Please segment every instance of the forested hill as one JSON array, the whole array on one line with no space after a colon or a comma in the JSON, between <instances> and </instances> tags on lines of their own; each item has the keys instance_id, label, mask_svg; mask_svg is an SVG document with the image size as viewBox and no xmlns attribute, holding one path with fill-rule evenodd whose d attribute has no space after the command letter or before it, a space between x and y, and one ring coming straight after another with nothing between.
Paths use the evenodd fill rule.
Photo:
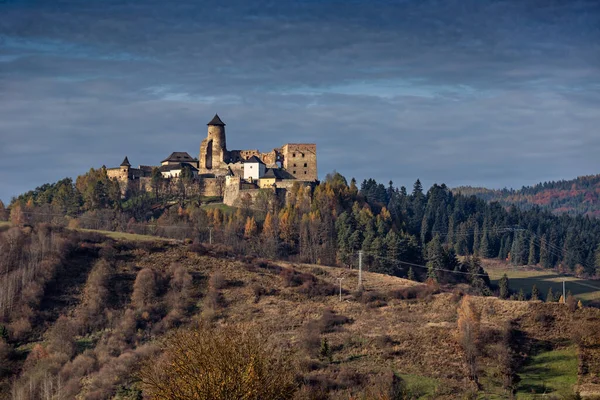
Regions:
<instances>
[{"instance_id":1,"label":"forested hill","mask_svg":"<svg viewBox=\"0 0 600 400\"><path fill-rule=\"evenodd\" d=\"M522 209L530 209L536 205L557 214L584 215L600 217L600 175L589 175L570 180L564 180L540 183L533 186L523 187L519 190L509 189L495 190L479 187L462 186L451 190L455 193L461 193L467 196L474 195L489 202L496 201L505 206L513 204Z\"/></svg>"},{"instance_id":2,"label":"forested hill","mask_svg":"<svg viewBox=\"0 0 600 400\"><path fill-rule=\"evenodd\" d=\"M243 198L236 209L219 204L206 204L206 199L193 195L191 190L198 182L185 183L166 179L156 182L151 192L130 192L122 199L115 182L109 179L104 169L91 171L74 181L67 179L37 188L14 199L7 209L0 203L0 220L9 218L14 225L35 225L45 223L64 226L130 232L219 243L238 253L295 260L326 265L357 265L360 250L368 270L403 277L413 275L420 280L428 278L444 282L467 279L481 288L478 262L459 262L457 255L509 260L515 265L539 265L545 268L556 268L583 276L600 275L600 219L577 215L555 215L536 206L526 210L489 203L476 197L452 193L446 185L433 185L426 193L417 179L411 191L367 179L359 185L353 180L349 183L341 174L331 174L312 191L299 185L292 187L285 201L270 190L261 190L256 199Z\"/></svg>"}]
</instances>

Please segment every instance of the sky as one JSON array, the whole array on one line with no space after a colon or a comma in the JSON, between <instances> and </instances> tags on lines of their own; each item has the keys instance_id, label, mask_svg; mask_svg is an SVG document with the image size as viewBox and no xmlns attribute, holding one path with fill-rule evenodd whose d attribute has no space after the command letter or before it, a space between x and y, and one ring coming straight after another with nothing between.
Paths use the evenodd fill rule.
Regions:
<instances>
[{"instance_id":1,"label":"sky","mask_svg":"<svg viewBox=\"0 0 600 400\"><path fill-rule=\"evenodd\" d=\"M368 177L410 188L418 177L426 187L436 182L452 186L518 187L600 172L600 0L376 0L234 1L0 0L0 199L5 200L45 183L81 174L92 168L118 166L126 155L133 165L156 165L173 151L186 151L196 157L209 120L217 112L226 124L228 148L270 150L290 142L317 143L319 178L334 170L360 181Z\"/></svg>"}]
</instances>

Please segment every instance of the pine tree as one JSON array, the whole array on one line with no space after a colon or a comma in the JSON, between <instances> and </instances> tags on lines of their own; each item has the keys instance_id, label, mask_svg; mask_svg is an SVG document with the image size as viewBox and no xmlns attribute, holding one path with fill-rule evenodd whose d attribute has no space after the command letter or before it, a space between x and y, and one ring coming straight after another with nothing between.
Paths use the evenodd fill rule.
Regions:
<instances>
[{"instance_id":1,"label":"pine tree","mask_svg":"<svg viewBox=\"0 0 600 400\"><path fill-rule=\"evenodd\" d=\"M412 267L410 267L408 271L408 275L407 278L412 281L413 281L417 280L415 279L415 275Z\"/></svg>"},{"instance_id":2,"label":"pine tree","mask_svg":"<svg viewBox=\"0 0 600 400\"><path fill-rule=\"evenodd\" d=\"M535 240L535 236L532 235L530 239L529 251L528 260L528 265L536 265L537 263L536 251Z\"/></svg>"},{"instance_id":3,"label":"pine tree","mask_svg":"<svg viewBox=\"0 0 600 400\"><path fill-rule=\"evenodd\" d=\"M481 255L479 254L480 246L480 238L481 240L480 230L478 225L476 222L474 230L473 243L473 249L472 253L477 255Z\"/></svg>"},{"instance_id":4,"label":"pine tree","mask_svg":"<svg viewBox=\"0 0 600 400\"><path fill-rule=\"evenodd\" d=\"M502 299L507 299L510 295L509 282L508 278L506 274L504 274L500 280L499 283L499 297Z\"/></svg>"},{"instance_id":5,"label":"pine tree","mask_svg":"<svg viewBox=\"0 0 600 400\"><path fill-rule=\"evenodd\" d=\"M536 285L534 284L532 288L531 300L539 300L539 295L540 297L539 291Z\"/></svg>"},{"instance_id":6,"label":"pine tree","mask_svg":"<svg viewBox=\"0 0 600 400\"><path fill-rule=\"evenodd\" d=\"M517 298L517 300L521 301L525 301L526 300L526 296L524 291L522 287L519 291Z\"/></svg>"},{"instance_id":7,"label":"pine tree","mask_svg":"<svg viewBox=\"0 0 600 400\"><path fill-rule=\"evenodd\" d=\"M437 270L443 269L444 265L443 264L444 254L439 235L436 235L428 244L426 249L426 253L428 272L427 277L432 279L433 281L438 282L438 274Z\"/></svg>"},{"instance_id":8,"label":"pine tree","mask_svg":"<svg viewBox=\"0 0 600 400\"><path fill-rule=\"evenodd\" d=\"M491 257L490 256L490 248L489 243L488 232L487 227L484 227L484 228L479 248L479 253L480 257L485 258Z\"/></svg>"},{"instance_id":9,"label":"pine tree","mask_svg":"<svg viewBox=\"0 0 600 400\"><path fill-rule=\"evenodd\" d=\"M319 352L320 357L329 361L330 362L332 361L332 357L331 350L326 337L322 337L321 344Z\"/></svg>"},{"instance_id":10,"label":"pine tree","mask_svg":"<svg viewBox=\"0 0 600 400\"><path fill-rule=\"evenodd\" d=\"M547 242L546 235L543 235L540 241L540 264L541 264L543 268L550 268L550 262L549 258Z\"/></svg>"},{"instance_id":11,"label":"pine tree","mask_svg":"<svg viewBox=\"0 0 600 400\"><path fill-rule=\"evenodd\" d=\"M550 287L548 293L547 292L546 302L554 302L555 300L554 295L552 289L552 287Z\"/></svg>"}]
</instances>

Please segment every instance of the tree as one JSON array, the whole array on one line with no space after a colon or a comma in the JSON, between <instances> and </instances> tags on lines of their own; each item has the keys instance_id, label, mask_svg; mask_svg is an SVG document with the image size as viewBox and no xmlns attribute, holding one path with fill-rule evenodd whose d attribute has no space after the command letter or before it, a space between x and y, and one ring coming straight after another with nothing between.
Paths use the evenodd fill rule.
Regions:
<instances>
[{"instance_id":1,"label":"tree","mask_svg":"<svg viewBox=\"0 0 600 400\"><path fill-rule=\"evenodd\" d=\"M510 296L509 281L506 272L499 281L499 297L502 299L506 299Z\"/></svg>"},{"instance_id":2,"label":"tree","mask_svg":"<svg viewBox=\"0 0 600 400\"><path fill-rule=\"evenodd\" d=\"M554 302L555 300L554 295L552 290L552 286L551 288L550 286L546 297L546 302Z\"/></svg>"},{"instance_id":3,"label":"tree","mask_svg":"<svg viewBox=\"0 0 600 400\"><path fill-rule=\"evenodd\" d=\"M321 341L320 350L319 349L319 354L321 358L329 361L331 363L332 359L331 349L329 345L328 341L326 337L323 337Z\"/></svg>"},{"instance_id":4,"label":"tree","mask_svg":"<svg viewBox=\"0 0 600 400\"><path fill-rule=\"evenodd\" d=\"M534 284L532 288L531 299L532 300L539 300L539 296L540 296L539 290L535 284Z\"/></svg>"},{"instance_id":5,"label":"tree","mask_svg":"<svg viewBox=\"0 0 600 400\"><path fill-rule=\"evenodd\" d=\"M156 200L160 199L161 189L164 180L162 174L159 169L159 168L156 167L152 169L151 178L151 183L152 191L154 192Z\"/></svg>"},{"instance_id":6,"label":"tree","mask_svg":"<svg viewBox=\"0 0 600 400\"><path fill-rule=\"evenodd\" d=\"M432 241L428 243L426 252L427 254L427 261L428 273L427 277L438 283L438 270L443 269L444 265L443 262L444 257L444 253L439 236L436 234Z\"/></svg>"},{"instance_id":7,"label":"tree","mask_svg":"<svg viewBox=\"0 0 600 400\"><path fill-rule=\"evenodd\" d=\"M231 325L215 327L202 325L196 329L186 330L182 329L174 331L165 341L162 357L148 359L143 366L139 375L145 398L154 399L169 399L226 400L230 399L253 400L292 399L297 388L290 355L282 351L268 341L270 336L254 330L239 328Z\"/></svg>"},{"instance_id":8,"label":"tree","mask_svg":"<svg viewBox=\"0 0 600 400\"><path fill-rule=\"evenodd\" d=\"M464 352L465 360L469 373L469 378L478 385L477 361L478 353L478 346L480 322L480 314L473 306L469 296L464 296L458 309L458 340Z\"/></svg>"},{"instance_id":9,"label":"tree","mask_svg":"<svg viewBox=\"0 0 600 400\"><path fill-rule=\"evenodd\" d=\"M249 240L255 238L257 233L257 225L255 220L254 217L248 217L246 220L244 231L244 237Z\"/></svg>"},{"instance_id":10,"label":"tree","mask_svg":"<svg viewBox=\"0 0 600 400\"><path fill-rule=\"evenodd\" d=\"M529 250L528 261L528 265L536 265L538 261L536 253L536 246L535 239L536 239L534 235L532 235L530 239Z\"/></svg>"},{"instance_id":11,"label":"tree","mask_svg":"<svg viewBox=\"0 0 600 400\"><path fill-rule=\"evenodd\" d=\"M517 300L520 301L525 301L526 299L526 295L523 289L524 288L520 288L519 292L518 293Z\"/></svg>"},{"instance_id":12,"label":"tree","mask_svg":"<svg viewBox=\"0 0 600 400\"><path fill-rule=\"evenodd\" d=\"M417 280L415 279L415 275L412 267L410 267L408 271L408 273L407 278L412 281L413 281Z\"/></svg>"}]
</instances>

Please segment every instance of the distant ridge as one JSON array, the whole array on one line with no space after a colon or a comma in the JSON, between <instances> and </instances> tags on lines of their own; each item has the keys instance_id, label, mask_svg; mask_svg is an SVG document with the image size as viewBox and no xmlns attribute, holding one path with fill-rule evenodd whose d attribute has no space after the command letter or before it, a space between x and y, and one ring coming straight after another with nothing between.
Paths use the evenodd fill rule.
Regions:
<instances>
[{"instance_id":1,"label":"distant ridge","mask_svg":"<svg viewBox=\"0 0 600 400\"><path fill-rule=\"evenodd\" d=\"M451 190L455 193L461 193L468 196L474 195L488 202L496 201L505 206L514 205L522 209L529 209L537 206L551 211L556 214L583 215L594 217L600 217L600 174L576 177L576 179L545 182L532 186L523 187L519 190L507 189L496 190L479 187L461 186Z\"/></svg>"}]
</instances>

